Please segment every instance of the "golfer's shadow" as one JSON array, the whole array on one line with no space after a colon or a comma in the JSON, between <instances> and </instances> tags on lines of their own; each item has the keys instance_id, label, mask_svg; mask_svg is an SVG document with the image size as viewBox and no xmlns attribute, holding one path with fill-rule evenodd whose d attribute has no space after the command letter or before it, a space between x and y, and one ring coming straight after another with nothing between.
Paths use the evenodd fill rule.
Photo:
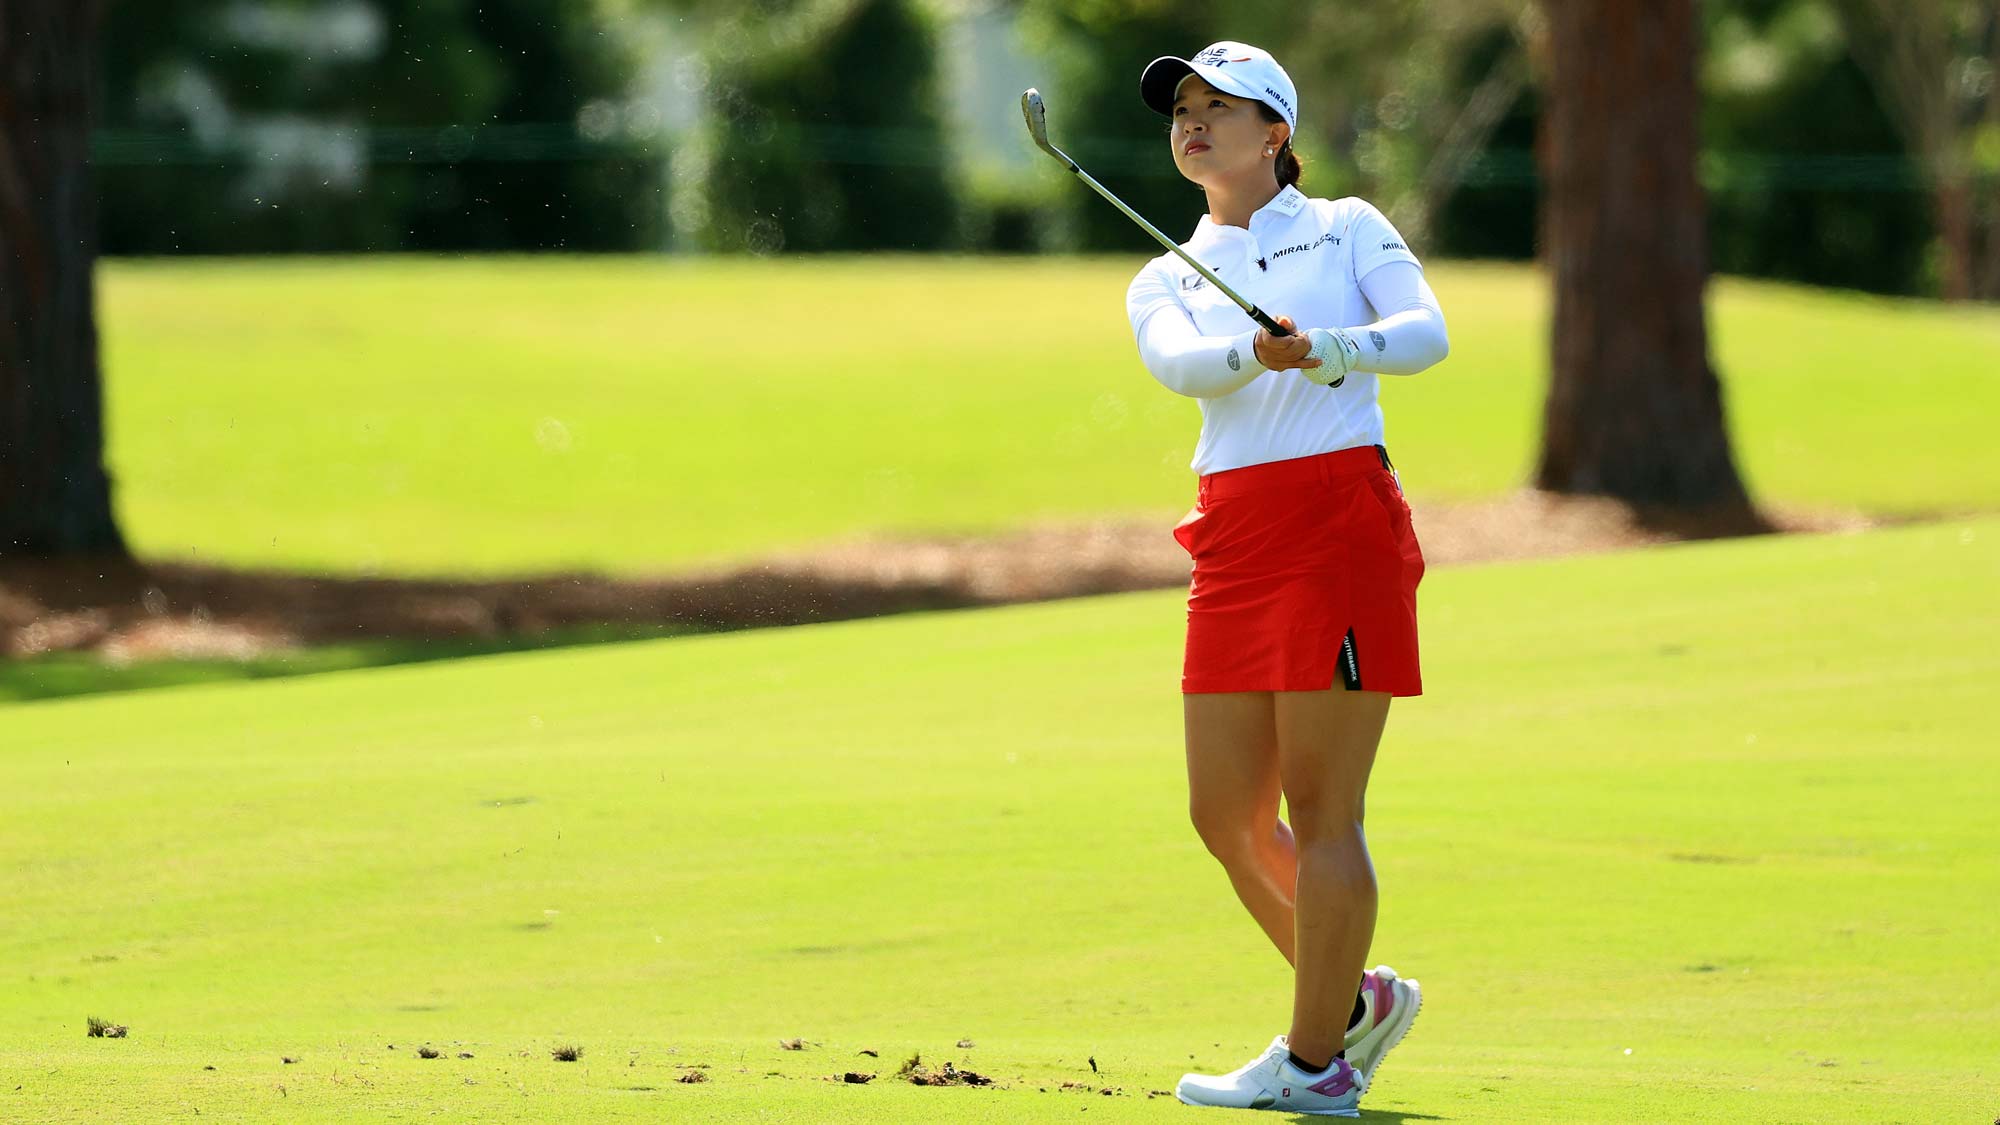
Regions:
<instances>
[{"instance_id":1,"label":"golfer's shadow","mask_svg":"<svg viewBox=\"0 0 2000 1125\"><path fill-rule=\"evenodd\" d=\"M1380 1109L1372 1109L1363 1106L1359 1113L1359 1120L1393 1124L1397 1123L1445 1120L1437 1115L1418 1112ZM1294 1114L1289 1118L1297 1125L1316 1125L1327 1120L1325 1116L1308 1114Z\"/></svg>"}]
</instances>

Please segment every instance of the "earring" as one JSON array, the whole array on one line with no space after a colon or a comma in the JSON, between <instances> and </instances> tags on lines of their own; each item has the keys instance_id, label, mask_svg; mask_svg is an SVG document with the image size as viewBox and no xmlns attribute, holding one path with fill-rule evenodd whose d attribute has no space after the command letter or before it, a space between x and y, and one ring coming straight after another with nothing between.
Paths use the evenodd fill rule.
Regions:
<instances>
[{"instance_id":1,"label":"earring","mask_svg":"<svg viewBox=\"0 0 2000 1125\"><path fill-rule=\"evenodd\" d=\"M1266 154L1268 156L1274 156L1276 151L1267 147Z\"/></svg>"}]
</instances>

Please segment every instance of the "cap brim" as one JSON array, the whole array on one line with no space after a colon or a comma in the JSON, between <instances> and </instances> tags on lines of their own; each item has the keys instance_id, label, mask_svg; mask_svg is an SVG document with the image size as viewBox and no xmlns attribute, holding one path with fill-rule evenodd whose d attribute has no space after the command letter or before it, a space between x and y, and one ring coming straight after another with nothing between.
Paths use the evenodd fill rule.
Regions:
<instances>
[{"instance_id":1,"label":"cap brim","mask_svg":"<svg viewBox=\"0 0 2000 1125\"><path fill-rule=\"evenodd\" d=\"M1179 57L1162 56L1149 63L1142 73L1140 82L1142 99L1149 108L1162 115L1170 116L1179 84L1188 75L1194 72L1193 64Z\"/></svg>"},{"instance_id":2,"label":"cap brim","mask_svg":"<svg viewBox=\"0 0 2000 1125\"><path fill-rule=\"evenodd\" d=\"M1198 66L1185 59L1171 56L1155 58L1143 71L1140 82L1142 99L1148 107L1165 116L1170 116L1181 82L1191 74L1198 74L1213 87L1235 96L1257 101L1262 100L1257 94L1241 87L1241 83L1230 77L1221 68Z\"/></svg>"}]
</instances>

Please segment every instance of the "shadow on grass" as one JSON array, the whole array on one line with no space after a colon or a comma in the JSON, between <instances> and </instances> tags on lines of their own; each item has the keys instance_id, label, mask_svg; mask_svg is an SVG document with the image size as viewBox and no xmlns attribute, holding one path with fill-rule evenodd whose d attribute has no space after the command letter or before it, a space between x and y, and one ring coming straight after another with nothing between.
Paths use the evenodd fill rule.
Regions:
<instances>
[{"instance_id":1,"label":"shadow on grass","mask_svg":"<svg viewBox=\"0 0 2000 1125\"><path fill-rule=\"evenodd\" d=\"M153 660L118 665L92 652L60 652L26 659L0 660L0 704L185 685L260 680L487 655L689 635L720 631L695 625L654 625L650 626L587 626L497 637L434 639L386 639L281 651L241 660L232 658Z\"/></svg>"},{"instance_id":2,"label":"shadow on grass","mask_svg":"<svg viewBox=\"0 0 2000 1125\"><path fill-rule=\"evenodd\" d=\"M1084 551L1068 539L1046 544L982 546L940 565L919 550L924 565L908 565L904 548L869 548L853 559L793 560L657 579L561 574L513 579L373 578L264 572L144 561L121 557L0 560L0 703L195 683L250 680L509 652L809 623L1147 589L1186 582L1187 558L1143 561L1115 536Z\"/></svg>"}]
</instances>

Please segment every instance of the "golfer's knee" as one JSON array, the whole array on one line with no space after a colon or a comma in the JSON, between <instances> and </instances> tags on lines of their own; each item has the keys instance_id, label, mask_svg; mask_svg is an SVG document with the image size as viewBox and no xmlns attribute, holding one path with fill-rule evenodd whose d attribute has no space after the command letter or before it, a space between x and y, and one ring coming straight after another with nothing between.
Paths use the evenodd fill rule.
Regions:
<instances>
[{"instance_id":1,"label":"golfer's knee","mask_svg":"<svg viewBox=\"0 0 2000 1125\"><path fill-rule=\"evenodd\" d=\"M1191 820L1198 835L1209 852L1226 866L1254 860L1259 843L1258 830L1241 817L1218 813L1196 807L1191 810Z\"/></svg>"},{"instance_id":2,"label":"golfer's knee","mask_svg":"<svg viewBox=\"0 0 2000 1125\"><path fill-rule=\"evenodd\" d=\"M1363 798L1358 794L1351 800L1326 801L1316 797L1287 796L1291 828L1302 847L1308 842L1333 842L1358 841L1362 838Z\"/></svg>"},{"instance_id":3,"label":"golfer's knee","mask_svg":"<svg viewBox=\"0 0 2000 1125\"><path fill-rule=\"evenodd\" d=\"M1298 846L1298 864L1302 879L1310 878L1335 888L1342 895L1356 897L1373 895L1376 886L1372 863L1362 838L1357 834L1317 839L1300 838Z\"/></svg>"},{"instance_id":4,"label":"golfer's knee","mask_svg":"<svg viewBox=\"0 0 2000 1125\"><path fill-rule=\"evenodd\" d=\"M1337 849L1357 849L1362 846L1362 810L1357 802L1352 809L1324 809L1310 805L1292 805L1292 834L1297 840L1301 850L1308 845L1320 845Z\"/></svg>"}]
</instances>

